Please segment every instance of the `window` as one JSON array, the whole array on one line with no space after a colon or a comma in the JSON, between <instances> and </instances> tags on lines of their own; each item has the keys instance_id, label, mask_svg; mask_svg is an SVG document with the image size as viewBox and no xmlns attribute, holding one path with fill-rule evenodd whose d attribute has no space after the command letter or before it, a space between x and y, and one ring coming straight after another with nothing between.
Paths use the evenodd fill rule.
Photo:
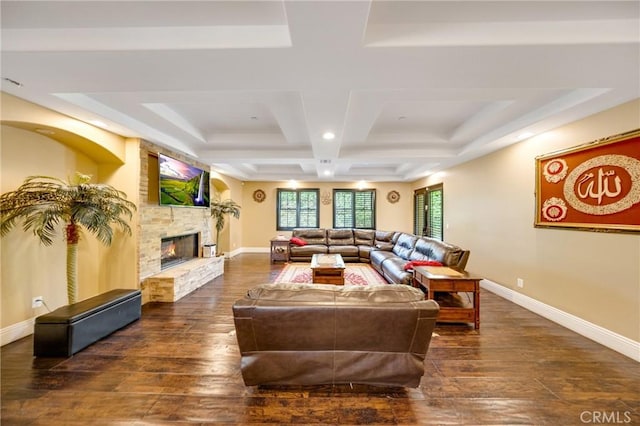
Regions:
<instances>
[{"instance_id":1,"label":"window","mask_svg":"<svg viewBox=\"0 0 640 426\"><path fill-rule=\"evenodd\" d=\"M319 189L277 189L277 230L291 230L295 228L317 228L319 223Z\"/></svg>"},{"instance_id":2,"label":"window","mask_svg":"<svg viewBox=\"0 0 640 426\"><path fill-rule=\"evenodd\" d=\"M414 233L417 235L423 235L443 241L443 185L439 184L414 191Z\"/></svg>"},{"instance_id":3,"label":"window","mask_svg":"<svg viewBox=\"0 0 640 426\"><path fill-rule=\"evenodd\" d=\"M414 192L414 235L426 235L426 213L425 215L426 207L426 188L422 188Z\"/></svg>"},{"instance_id":4,"label":"window","mask_svg":"<svg viewBox=\"0 0 640 426\"><path fill-rule=\"evenodd\" d=\"M375 229L375 190L344 190L341 189L333 191L333 228L352 228Z\"/></svg>"}]
</instances>

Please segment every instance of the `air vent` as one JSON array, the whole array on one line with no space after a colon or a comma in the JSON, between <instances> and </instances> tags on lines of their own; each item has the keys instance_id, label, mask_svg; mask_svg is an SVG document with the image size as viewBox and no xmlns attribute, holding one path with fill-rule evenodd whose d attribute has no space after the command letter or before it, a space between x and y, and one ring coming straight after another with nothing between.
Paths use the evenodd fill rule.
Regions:
<instances>
[{"instance_id":1,"label":"air vent","mask_svg":"<svg viewBox=\"0 0 640 426\"><path fill-rule=\"evenodd\" d=\"M320 162L320 164L331 164L331 160L329 159L321 159Z\"/></svg>"},{"instance_id":2,"label":"air vent","mask_svg":"<svg viewBox=\"0 0 640 426\"><path fill-rule=\"evenodd\" d=\"M17 81L10 78L4 77L3 80L14 85L18 87L23 87L23 84Z\"/></svg>"}]
</instances>

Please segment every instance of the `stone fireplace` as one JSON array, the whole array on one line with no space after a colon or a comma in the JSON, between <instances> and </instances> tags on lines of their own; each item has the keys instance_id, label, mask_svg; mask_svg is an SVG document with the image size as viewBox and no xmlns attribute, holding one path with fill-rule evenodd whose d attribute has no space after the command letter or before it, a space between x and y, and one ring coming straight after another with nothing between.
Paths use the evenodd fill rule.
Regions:
<instances>
[{"instance_id":1,"label":"stone fireplace","mask_svg":"<svg viewBox=\"0 0 640 426\"><path fill-rule=\"evenodd\" d=\"M207 165L193 161L176 152L168 151L142 139L140 143L140 196L141 204L139 208L139 274L144 303L151 302L175 302L210 281L224 273L224 257L200 257L200 247L211 242L213 225L209 209L201 208L173 207L159 206L158 167L157 153L162 152L193 164L206 170ZM188 239L176 239L176 237L194 236Z\"/></svg>"},{"instance_id":2,"label":"stone fireplace","mask_svg":"<svg viewBox=\"0 0 640 426\"><path fill-rule=\"evenodd\" d=\"M161 266L161 271L188 261L193 259L199 257L199 233L191 233L188 234L165 237L161 239L161 252L160 256Z\"/></svg>"}]
</instances>

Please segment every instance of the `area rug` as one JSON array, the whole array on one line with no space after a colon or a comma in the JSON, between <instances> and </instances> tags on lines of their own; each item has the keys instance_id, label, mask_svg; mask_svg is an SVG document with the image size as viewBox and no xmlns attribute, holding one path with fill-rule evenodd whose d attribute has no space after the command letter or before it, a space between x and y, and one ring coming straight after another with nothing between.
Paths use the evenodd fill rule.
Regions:
<instances>
[{"instance_id":1,"label":"area rug","mask_svg":"<svg viewBox=\"0 0 640 426\"><path fill-rule=\"evenodd\" d=\"M386 285L387 283L372 267L366 264L349 263L345 265L345 285L358 285L362 286L371 285ZM276 278L273 282L302 283L312 283L312 272L309 263L291 263L285 265L284 269Z\"/></svg>"}]
</instances>

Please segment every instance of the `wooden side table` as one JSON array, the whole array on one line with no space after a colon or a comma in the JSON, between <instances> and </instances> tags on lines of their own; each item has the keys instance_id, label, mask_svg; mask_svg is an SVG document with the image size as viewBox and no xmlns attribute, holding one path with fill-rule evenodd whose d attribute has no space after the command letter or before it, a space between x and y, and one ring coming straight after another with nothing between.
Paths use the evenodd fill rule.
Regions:
<instances>
[{"instance_id":1,"label":"wooden side table","mask_svg":"<svg viewBox=\"0 0 640 426\"><path fill-rule=\"evenodd\" d=\"M270 252L270 257L271 263L278 261L289 262L289 244L290 240L282 238L274 238L270 240L271 245Z\"/></svg>"},{"instance_id":2,"label":"wooden side table","mask_svg":"<svg viewBox=\"0 0 640 426\"><path fill-rule=\"evenodd\" d=\"M413 286L418 288L422 287L426 290L428 299L434 299L434 293L441 292L455 294L459 292L473 293L473 306L469 307L447 306L442 304L439 314L437 318L437 322L461 322L474 323L475 329L479 329L480 325L480 280L483 278L467 272L460 272L447 267L440 267L418 266L414 268Z\"/></svg>"}]
</instances>

